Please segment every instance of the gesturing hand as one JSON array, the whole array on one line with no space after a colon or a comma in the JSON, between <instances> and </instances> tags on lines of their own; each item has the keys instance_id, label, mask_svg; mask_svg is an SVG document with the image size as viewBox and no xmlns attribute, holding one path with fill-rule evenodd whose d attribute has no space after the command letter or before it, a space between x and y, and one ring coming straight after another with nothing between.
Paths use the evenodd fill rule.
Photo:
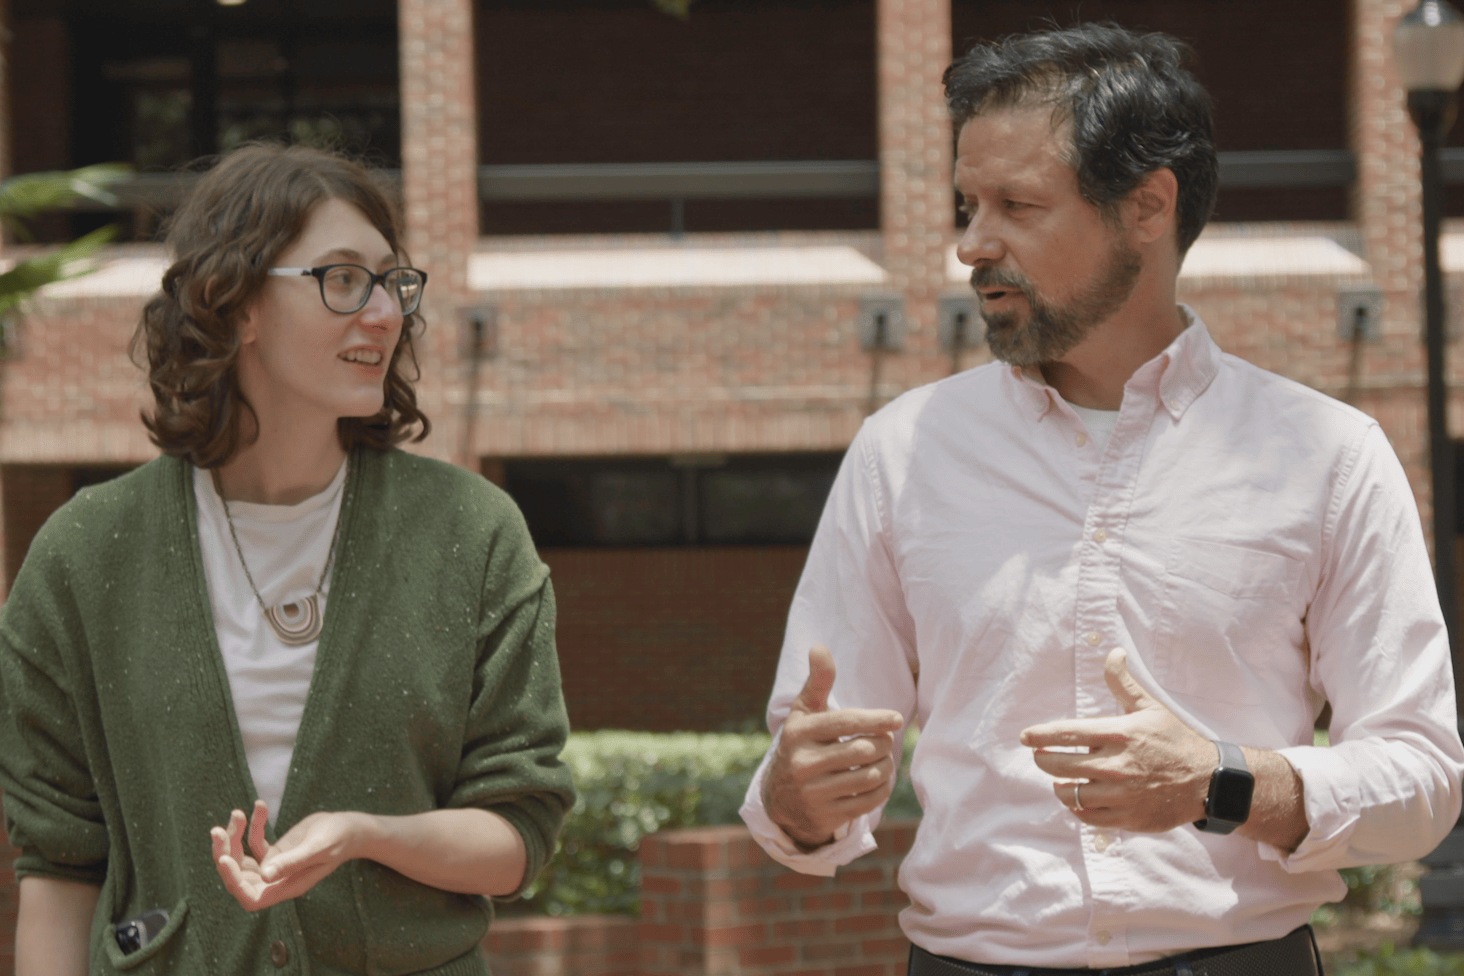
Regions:
<instances>
[{"instance_id":1,"label":"gesturing hand","mask_svg":"<svg viewBox=\"0 0 1464 976\"><path fill-rule=\"evenodd\" d=\"M1037 767L1058 779L1053 792L1081 821L1095 826L1158 833L1202 818L1210 776L1218 759L1215 746L1155 699L1128 673L1125 650L1114 649L1105 660L1105 680L1125 715L1092 719L1057 720L1030 727L1021 733L1021 744L1034 748ZM1047 751L1052 746L1089 748L1086 754ZM1074 785L1082 779L1080 795ZM1082 810L1074 808L1080 796Z\"/></svg>"},{"instance_id":2,"label":"gesturing hand","mask_svg":"<svg viewBox=\"0 0 1464 976\"><path fill-rule=\"evenodd\" d=\"M317 812L301 820L273 845L267 845L263 839L268 807L263 800L257 800L248 825L250 856L244 853L242 837L245 827L245 815L237 809L232 812L227 828L214 827L211 831L214 861L226 888L247 911L256 911L303 895L345 861L355 856L365 827L360 813Z\"/></svg>"},{"instance_id":3,"label":"gesturing hand","mask_svg":"<svg viewBox=\"0 0 1464 976\"><path fill-rule=\"evenodd\" d=\"M810 849L829 842L839 826L885 802L894 787L893 734L904 725L901 713L884 709L828 709L828 700L835 678L835 664L828 649L817 645L809 651L809 674L784 723L778 745L763 782L762 799L770 818L803 847Z\"/></svg>"}]
</instances>

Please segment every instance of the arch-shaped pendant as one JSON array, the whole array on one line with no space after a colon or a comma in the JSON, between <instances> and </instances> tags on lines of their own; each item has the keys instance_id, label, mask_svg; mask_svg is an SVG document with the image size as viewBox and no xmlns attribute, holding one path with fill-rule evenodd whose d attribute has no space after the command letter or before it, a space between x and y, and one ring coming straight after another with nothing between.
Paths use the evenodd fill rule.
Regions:
<instances>
[{"instance_id":1,"label":"arch-shaped pendant","mask_svg":"<svg viewBox=\"0 0 1464 976\"><path fill-rule=\"evenodd\" d=\"M266 619L282 643L289 646L301 646L317 640L321 632L323 621L316 594L312 594L306 599L268 608L264 611Z\"/></svg>"}]
</instances>

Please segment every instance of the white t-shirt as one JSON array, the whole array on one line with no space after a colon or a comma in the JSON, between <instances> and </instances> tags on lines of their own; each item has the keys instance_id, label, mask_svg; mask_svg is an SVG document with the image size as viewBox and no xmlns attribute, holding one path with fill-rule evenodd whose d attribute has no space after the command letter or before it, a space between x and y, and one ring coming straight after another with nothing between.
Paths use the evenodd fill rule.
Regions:
<instances>
[{"instance_id":1,"label":"white t-shirt","mask_svg":"<svg viewBox=\"0 0 1464 976\"><path fill-rule=\"evenodd\" d=\"M271 628L251 588L230 533L225 509L209 472L195 468L194 481L200 543L214 621L250 771L258 795L268 803L271 823L276 819L313 670L318 641L294 647L283 644ZM248 570L267 606L306 599L314 593L329 553L339 513L347 469L345 462L325 491L294 505L270 505L231 501L228 506ZM330 581L327 577L318 602L323 615Z\"/></svg>"},{"instance_id":2,"label":"white t-shirt","mask_svg":"<svg viewBox=\"0 0 1464 976\"><path fill-rule=\"evenodd\" d=\"M1094 441L1100 454L1106 450L1107 444L1114 429L1119 415L1119 411L1102 410L1077 406L1076 404L1068 403L1083 422Z\"/></svg>"}]
</instances>

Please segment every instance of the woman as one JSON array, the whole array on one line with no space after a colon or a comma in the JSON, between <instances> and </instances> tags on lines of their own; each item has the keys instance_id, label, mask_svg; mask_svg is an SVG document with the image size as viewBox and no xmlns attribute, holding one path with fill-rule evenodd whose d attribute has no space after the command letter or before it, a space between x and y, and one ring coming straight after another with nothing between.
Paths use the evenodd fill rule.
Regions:
<instances>
[{"instance_id":1,"label":"woman","mask_svg":"<svg viewBox=\"0 0 1464 976\"><path fill-rule=\"evenodd\" d=\"M478 946L492 914L487 898L518 894L546 862L573 787L557 756L568 732L553 643L553 594L516 507L479 476L392 447L430 428L415 400L412 336L426 274L407 267L392 207L360 166L313 149L251 146L232 153L204 176L169 231L173 262L138 325L156 405L143 420L164 456L114 481L79 493L38 534L0 618L0 778L20 885L17 976L63 973L382 973L487 974Z\"/></svg>"}]
</instances>

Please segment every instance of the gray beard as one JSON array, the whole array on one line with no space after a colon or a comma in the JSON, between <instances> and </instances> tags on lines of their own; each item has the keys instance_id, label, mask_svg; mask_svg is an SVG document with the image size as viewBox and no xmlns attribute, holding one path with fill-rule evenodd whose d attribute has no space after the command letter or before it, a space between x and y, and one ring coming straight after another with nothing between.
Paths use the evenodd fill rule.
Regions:
<instances>
[{"instance_id":1,"label":"gray beard","mask_svg":"<svg viewBox=\"0 0 1464 976\"><path fill-rule=\"evenodd\" d=\"M1096 327L1114 314L1130 297L1142 267L1141 257L1131 248L1120 243L1111 249L1109 262L1099 275L1071 300L1061 305L1049 304L1039 299L1029 281L1022 276L992 268L975 268L971 274L972 287L1000 285L1021 291L1028 306L1024 320L1020 310L1008 312L988 312L978 292L986 327L987 344L996 358L1019 368L1057 361L1089 335Z\"/></svg>"}]
</instances>

